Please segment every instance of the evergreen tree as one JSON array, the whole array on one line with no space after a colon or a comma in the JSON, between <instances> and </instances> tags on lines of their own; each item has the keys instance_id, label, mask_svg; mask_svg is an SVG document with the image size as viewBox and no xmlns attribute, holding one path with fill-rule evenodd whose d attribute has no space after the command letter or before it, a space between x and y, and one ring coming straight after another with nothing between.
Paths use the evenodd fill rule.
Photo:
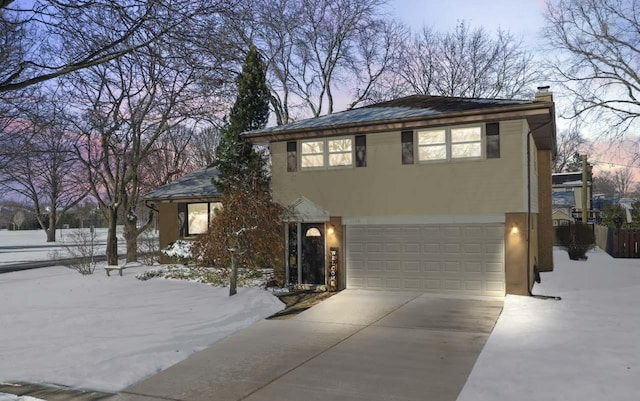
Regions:
<instances>
[{"instance_id":1,"label":"evergreen tree","mask_svg":"<svg viewBox=\"0 0 640 401\"><path fill-rule=\"evenodd\" d=\"M230 113L227 125L223 128L221 140L216 150L216 166L220 173L215 183L223 194L242 187L253 186L251 181L258 180L261 186L268 185L268 179L264 170L266 162L264 156L254 150L251 144L240 136L241 132L264 128L268 120L270 95L266 80L266 68L255 46L252 45L248 52L240 75L238 79L238 95ZM253 180L246 179L253 176Z\"/></svg>"},{"instance_id":2,"label":"evergreen tree","mask_svg":"<svg viewBox=\"0 0 640 401\"><path fill-rule=\"evenodd\" d=\"M281 221L282 207L272 201L266 165L266 158L262 153L255 151L250 143L240 136L242 132L263 128L267 122L269 110L269 92L266 82L265 67L255 47L251 45L238 80L238 95L229 116L229 122L223 130L221 141L216 150L216 167L220 171L215 183L222 195L222 209L216 215L212 222L208 233L198 238L194 245L194 256L203 264L231 267L230 296L236 293L237 270L239 266L246 268L273 267L278 279L282 281L284 244L284 238Z\"/></svg>"}]
</instances>

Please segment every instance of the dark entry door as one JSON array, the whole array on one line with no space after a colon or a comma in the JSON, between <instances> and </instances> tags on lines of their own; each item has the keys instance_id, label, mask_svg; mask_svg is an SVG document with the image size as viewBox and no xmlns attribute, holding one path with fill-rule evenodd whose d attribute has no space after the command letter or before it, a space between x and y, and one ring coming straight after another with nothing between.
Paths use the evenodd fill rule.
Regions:
<instances>
[{"instance_id":1,"label":"dark entry door","mask_svg":"<svg viewBox=\"0 0 640 401\"><path fill-rule=\"evenodd\" d=\"M301 223L302 245L302 284L316 284L325 285L325 262L324 223Z\"/></svg>"}]
</instances>

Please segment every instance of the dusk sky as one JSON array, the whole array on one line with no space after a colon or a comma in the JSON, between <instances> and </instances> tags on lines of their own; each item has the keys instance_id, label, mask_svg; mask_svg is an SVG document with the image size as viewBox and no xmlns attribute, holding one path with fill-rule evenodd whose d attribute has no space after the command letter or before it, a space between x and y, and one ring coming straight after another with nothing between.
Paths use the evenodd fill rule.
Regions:
<instances>
[{"instance_id":1,"label":"dusk sky","mask_svg":"<svg viewBox=\"0 0 640 401\"><path fill-rule=\"evenodd\" d=\"M392 12L402 21L408 24L415 30L425 25L431 26L441 30L448 30L454 28L459 19L469 21L472 28L481 26L490 31L494 31L499 27L523 38L531 46L536 45L538 35L543 25L543 18L542 13L545 7L543 0L498 0L488 1L466 0L428 1L418 2L414 0L391 0L388 5Z\"/></svg>"},{"instance_id":2,"label":"dusk sky","mask_svg":"<svg viewBox=\"0 0 640 401\"><path fill-rule=\"evenodd\" d=\"M489 1L467 0L427 1L418 2L414 0L390 0L388 6L391 14L407 24L416 32L426 25L442 31L448 31L454 29L458 21L464 20L468 22L472 28L482 27L492 33L501 28L524 40L529 49L535 52L540 50L544 43L540 36L544 25L543 12L546 8L544 0L497 0ZM597 170L612 171L624 165L633 164L629 151L632 145L612 146L606 142L599 141L588 151ZM568 122L558 117L557 124L559 131L567 128ZM562 103L562 96L552 87L557 107ZM640 169L632 168L636 182L640 181ZM583 134L589 137L588 127L583 127ZM607 164L611 162L616 164Z\"/></svg>"}]
</instances>

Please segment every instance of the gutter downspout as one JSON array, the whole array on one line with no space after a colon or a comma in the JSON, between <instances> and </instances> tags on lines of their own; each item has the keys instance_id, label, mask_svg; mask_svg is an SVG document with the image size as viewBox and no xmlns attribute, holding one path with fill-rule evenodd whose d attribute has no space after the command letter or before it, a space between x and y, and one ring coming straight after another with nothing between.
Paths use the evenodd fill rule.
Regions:
<instances>
[{"instance_id":1,"label":"gutter downspout","mask_svg":"<svg viewBox=\"0 0 640 401\"><path fill-rule=\"evenodd\" d=\"M531 190L531 152L530 139L532 138L533 132L551 123L547 122L533 129L530 129L526 136L527 170L527 232L526 236L527 242L527 257L526 266L527 288L527 292L529 296L542 299L562 300L560 296L537 295L533 294L531 290L531 279L530 275L531 267L531 258L530 260L531 250L530 232L531 222L532 199ZM537 266L533 267L537 269Z\"/></svg>"}]
</instances>

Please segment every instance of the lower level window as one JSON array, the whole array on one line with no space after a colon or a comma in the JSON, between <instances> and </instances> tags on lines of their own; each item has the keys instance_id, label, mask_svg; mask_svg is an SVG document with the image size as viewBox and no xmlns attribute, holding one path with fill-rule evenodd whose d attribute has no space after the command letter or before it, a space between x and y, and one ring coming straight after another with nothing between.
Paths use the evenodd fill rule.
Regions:
<instances>
[{"instance_id":1,"label":"lower level window","mask_svg":"<svg viewBox=\"0 0 640 401\"><path fill-rule=\"evenodd\" d=\"M194 235L206 233L208 230L209 225L215 214L223 205L219 202L212 203L191 203L187 205L187 209L188 235Z\"/></svg>"}]
</instances>

